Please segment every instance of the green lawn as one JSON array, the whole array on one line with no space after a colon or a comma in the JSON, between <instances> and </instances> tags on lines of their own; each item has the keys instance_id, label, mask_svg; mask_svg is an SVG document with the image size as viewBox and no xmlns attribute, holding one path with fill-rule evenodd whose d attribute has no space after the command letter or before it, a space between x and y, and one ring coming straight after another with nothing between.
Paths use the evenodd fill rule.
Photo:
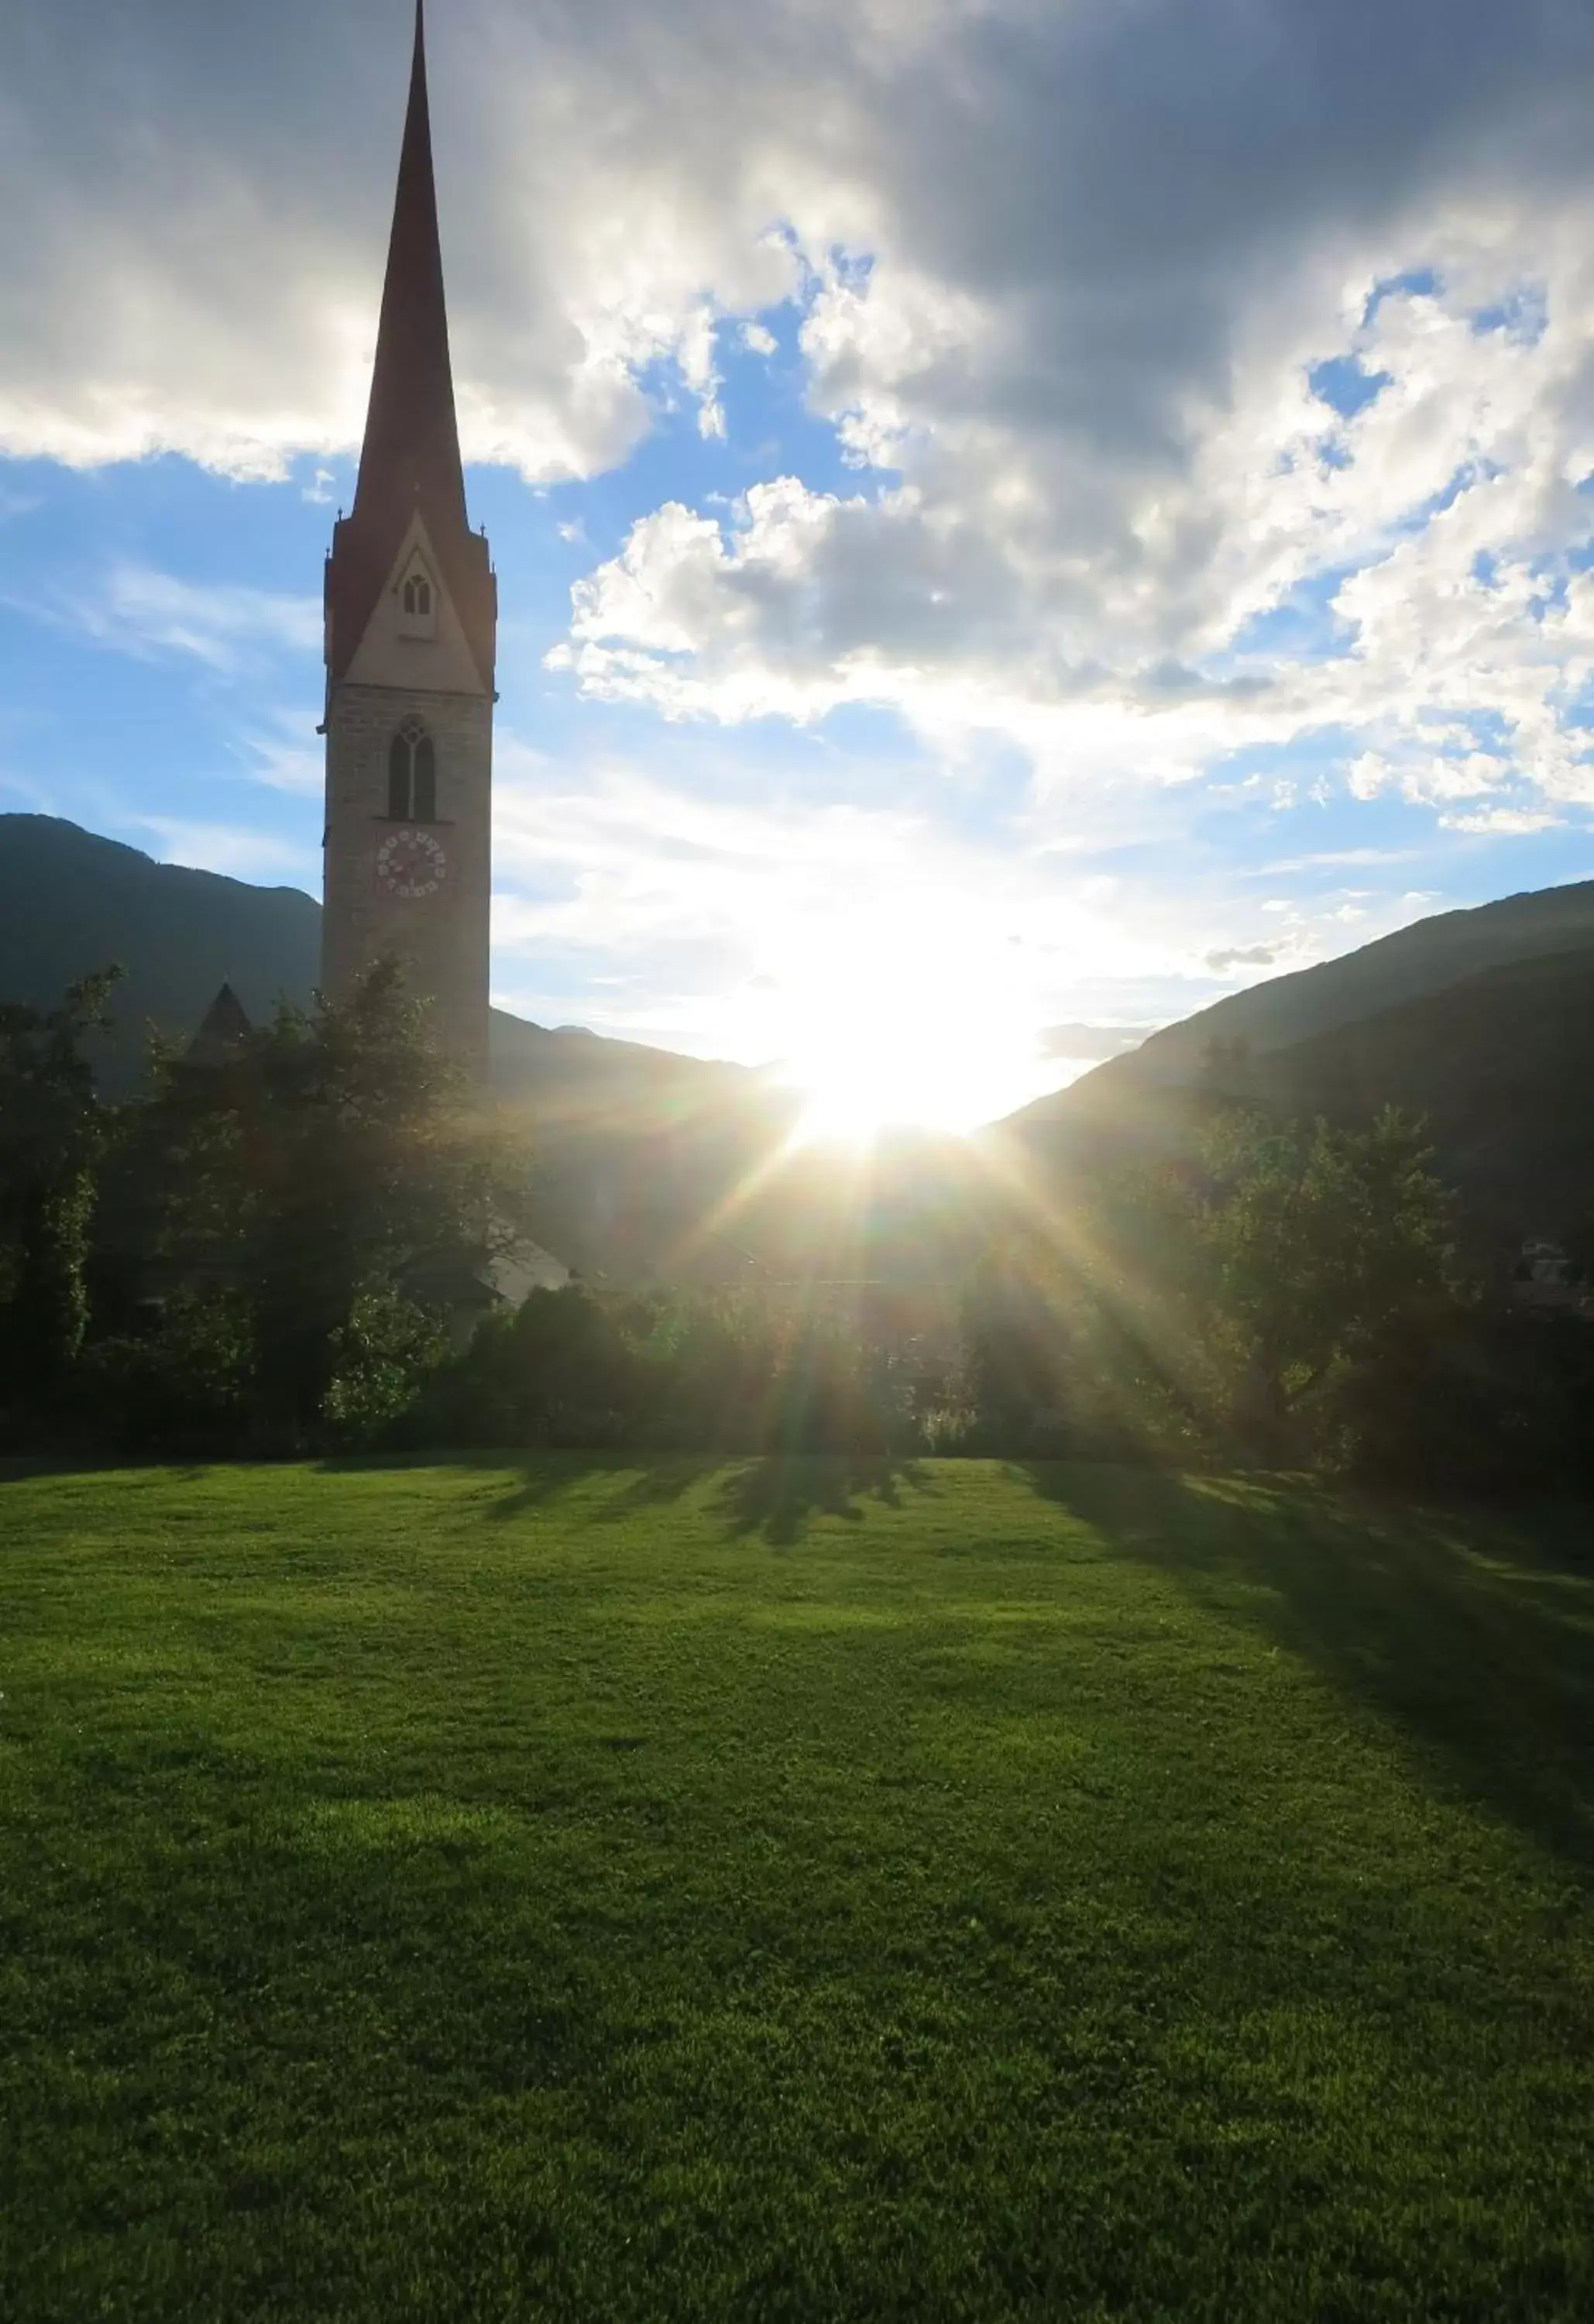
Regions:
<instances>
[{"instance_id":1,"label":"green lawn","mask_svg":"<svg viewBox=\"0 0 1594 2324\"><path fill-rule=\"evenodd\" d=\"M1295 1486L978 1464L630 1464L553 1457L511 1463L13 1477L0 1482L0 2309L4 2319L1586 2319L1594 2313L1594 1558L1580 1520L1514 1526L1363 1512Z\"/></svg>"}]
</instances>

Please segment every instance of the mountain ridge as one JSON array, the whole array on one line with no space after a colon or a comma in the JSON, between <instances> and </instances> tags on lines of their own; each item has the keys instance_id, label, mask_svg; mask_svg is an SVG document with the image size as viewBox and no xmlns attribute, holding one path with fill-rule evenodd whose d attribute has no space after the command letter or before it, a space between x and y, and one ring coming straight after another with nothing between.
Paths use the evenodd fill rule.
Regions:
<instances>
[{"instance_id":1,"label":"mountain ridge","mask_svg":"<svg viewBox=\"0 0 1594 2324\"><path fill-rule=\"evenodd\" d=\"M124 1088L141 1071L146 1027L180 1039L195 1030L222 983L230 985L252 1021L263 1022L280 999L308 1008L318 978L321 906L303 890L288 885L265 887L198 868L160 862L143 851L59 817L31 814L0 814L0 997L41 1008L55 1005L70 981L115 961L125 969L114 1005L116 1030L98 1056L109 1084ZM737 1081L757 1079L757 1070L725 1060L702 1059L567 1024L547 1028L504 1010L493 1010L494 1045L507 1059L525 1061L528 1045L557 1045L569 1056L589 1043L606 1064L655 1074L680 1069Z\"/></svg>"},{"instance_id":2,"label":"mountain ridge","mask_svg":"<svg viewBox=\"0 0 1594 2324\"><path fill-rule=\"evenodd\" d=\"M1121 1093L1193 1080L1210 1041L1242 1038L1257 1055L1362 1020L1396 1005L1422 999L1486 968L1594 944L1594 879L1510 896L1426 917L1347 954L1252 985L1150 1035L1144 1042L1003 1119L1004 1130L1081 1115L1118 1100Z\"/></svg>"},{"instance_id":3,"label":"mountain ridge","mask_svg":"<svg viewBox=\"0 0 1594 2324\"><path fill-rule=\"evenodd\" d=\"M938 1218L936 1250L960 1248L978 1204L979 1152L1005 1142L1046 1170L1074 1175L1189 1148L1213 1042L1231 1091L1278 1112L1359 1121L1387 1102L1429 1118L1442 1168L1493 1234L1580 1232L1594 1204L1594 880L1434 915L1339 958L1247 988L1148 1038L977 1135L966 1156L926 1153L906 1171L886 1148L874 1166L878 1223L861 1241L850 1226L820 1253L821 1164L790 1157L768 1188L768 1160L790 1130L797 1101L765 1071L493 1012L493 1093L524 1121L548 1212L542 1239L585 1271L637 1281L686 1268L723 1279L751 1268L853 1273L913 1240L909 1217ZM119 958L130 971L119 996L120 1028L99 1061L115 1094L137 1084L146 1019L180 1039L193 1033L224 981L258 1022L279 996L307 1004L319 968L319 907L304 892L170 865L51 816L0 816L0 997L51 1006L71 979Z\"/></svg>"},{"instance_id":4,"label":"mountain ridge","mask_svg":"<svg viewBox=\"0 0 1594 2324\"><path fill-rule=\"evenodd\" d=\"M703 1059L565 1025L552 1029L497 1009L490 1018L490 1069L494 1095L524 1125L539 1211L539 1240L585 1273L644 1279L673 1264L673 1254L689 1249L697 1275L737 1275L748 1257L709 1222L790 1124L797 1101L763 1072L726 1060ZM143 1080L149 1028L184 1043L195 1034L224 982L256 1024L282 999L307 1007L319 974L320 905L296 888L266 889L190 867L159 864L143 852L53 816L0 815L0 999L51 1008L74 979L116 961L127 972L113 1002L114 1028L90 1045L97 1073L108 1095L128 1096Z\"/></svg>"}]
</instances>

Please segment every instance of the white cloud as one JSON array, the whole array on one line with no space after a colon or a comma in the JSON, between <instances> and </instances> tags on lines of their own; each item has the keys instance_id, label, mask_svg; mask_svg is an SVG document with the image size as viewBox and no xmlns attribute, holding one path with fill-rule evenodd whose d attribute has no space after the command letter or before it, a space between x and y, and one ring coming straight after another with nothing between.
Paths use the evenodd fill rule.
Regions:
<instances>
[{"instance_id":1,"label":"white cloud","mask_svg":"<svg viewBox=\"0 0 1594 2324\"><path fill-rule=\"evenodd\" d=\"M895 706L927 733L995 727L1029 749L1047 782L1187 777L1221 752L1342 726L1369 738L1348 770L1354 798L1389 789L1444 813L1456 799L1520 788L1563 804L1594 804L1594 756L1579 706L1594 681L1594 584L1578 560L1594 540L1594 500L1574 487L1594 470L1594 271L1580 261L1581 235L1594 238L1594 206L1581 204L1536 337L1476 328L1467 309L1480 289L1457 254L1453 290L1387 293L1349 342L1389 383L1360 413L1343 420L1307 389L1304 344L1267 372L1237 377L1235 410L1191 442L1180 474L1125 478L1109 521L1129 537L1076 556L1069 537L1093 493L1048 493L1018 431L922 420L918 447L889 392L874 401L873 456L903 463L907 481L825 494L788 477L754 488L723 523L675 503L638 522L620 553L576 587L569 644L553 658L594 695L650 702L671 716L815 715L849 699ZM1329 576L1318 615L1330 650L1251 640L1251 625L1321 576ZM843 294L854 312L875 298L873 278ZM933 370L944 345L918 340L913 359ZM827 360L839 364L834 316L825 318ZM1272 804L1293 807L1298 788L1282 781ZM897 318L885 338L912 338Z\"/></svg>"},{"instance_id":2,"label":"white cloud","mask_svg":"<svg viewBox=\"0 0 1594 2324\"><path fill-rule=\"evenodd\" d=\"M1450 815L1442 818L1446 827L1468 834L1528 835L1558 826L1564 819L1552 813L1537 810L1502 807L1463 815Z\"/></svg>"},{"instance_id":3,"label":"white cloud","mask_svg":"<svg viewBox=\"0 0 1594 2324\"><path fill-rule=\"evenodd\" d=\"M1414 860L1417 851L1408 848L1365 847L1313 852L1290 859L1278 860L1251 867L1251 877L1280 877L1320 869L1380 866ZM1277 908L1289 908L1282 902Z\"/></svg>"},{"instance_id":4,"label":"white cloud","mask_svg":"<svg viewBox=\"0 0 1594 2324\"><path fill-rule=\"evenodd\" d=\"M32 778L0 767L0 791L23 802L22 808L11 810L55 815L60 811L54 794Z\"/></svg>"},{"instance_id":5,"label":"white cloud","mask_svg":"<svg viewBox=\"0 0 1594 2324\"><path fill-rule=\"evenodd\" d=\"M152 0L125 19L91 0L22 0L38 36L13 38L0 115L0 199L30 225L0 261L0 449L85 465L177 449L237 477L280 476L293 452L346 450L356 438L364 405L409 64L405 23L386 0L350 0L332 14L307 0L229 18L223 44L204 0ZM767 150L783 63L800 87L845 72L800 5L777 23L646 19L623 1L533 17L498 0L465 0L430 28L432 103L463 429L471 456L510 462L532 478L585 475L622 458L650 426L650 369L668 363L713 410L712 318L779 302L793 285L792 258L768 226L780 207L779 159Z\"/></svg>"},{"instance_id":6,"label":"white cloud","mask_svg":"<svg viewBox=\"0 0 1594 2324\"><path fill-rule=\"evenodd\" d=\"M245 776L273 789L319 799L325 788L325 746L314 734L307 706L295 709L283 709L254 723L243 734L240 745Z\"/></svg>"},{"instance_id":7,"label":"white cloud","mask_svg":"<svg viewBox=\"0 0 1594 2324\"><path fill-rule=\"evenodd\" d=\"M230 676L285 654L301 654L319 649L322 613L315 600L234 585L199 586L136 563L120 563L90 587L60 601L24 606L111 650L143 658L170 655L195 659L219 674Z\"/></svg>"},{"instance_id":8,"label":"white cloud","mask_svg":"<svg viewBox=\"0 0 1594 2324\"><path fill-rule=\"evenodd\" d=\"M1280 957L1281 946L1270 944L1259 944L1248 946L1231 946L1211 951L1206 956L1206 964L1214 975L1229 975L1237 969L1250 967L1274 968Z\"/></svg>"},{"instance_id":9,"label":"white cloud","mask_svg":"<svg viewBox=\"0 0 1594 2324\"><path fill-rule=\"evenodd\" d=\"M1119 1022L1133 1029L1184 1014L1235 983L1347 948L1346 908L1358 912L1357 936L1377 935L1415 916L1410 901L1371 896L1347 907L1343 893L1269 926L1266 944L1245 934L1208 958L1211 928L1228 907L1221 884L1193 875L1172 895L1158 878L1131 879L1037 842L1020 819L978 842L927 807L828 804L805 796L800 783L717 796L620 761L571 766L504 736L495 760L494 987L507 1003L544 1022L576 1014L598 1029L752 1063L812 1053L827 1040L875 1030L882 1053L919 1043L981 1093L970 1112L994 1115L1066 1077L1048 1028ZM1066 1056L1078 1066L1090 1052L1077 1044Z\"/></svg>"},{"instance_id":10,"label":"white cloud","mask_svg":"<svg viewBox=\"0 0 1594 2324\"><path fill-rule=\"evenodd\" d=\"M1594 687L1594 583L1582 569L1594 468L1594 19L1555 0L1392 0L1369 72L1363 12L1296 0L1214 12L1025 0L774 0L756 10L599 0L528 12L502 0L462 0L432 27L433 110L466 448L539 478L585 475L628 456L664 401L688 400L706 437L725 429L718 335L768 354L766 313L792 301L813 413L831 425L856 475L842 492L766 472L723 521L668 503L580 585L560 664L588 692L722 722L883 703L949 747L993 729L1031 756L1042 801L1183 779L1236 748L1349 731L1354 797L1386 792L1447 817L1594 806L1578 697ZM224 59L201 0L150 0L134 14L73 0L22 0L43 29L9 53L0 199L31 224L0 259L0 447L88 463L173 447L236 475L279 475L290 452L347 448L361 420L407 58L390 5L298 1L230 19ZM193 608L145 606L125 632L224 665L249 632ZM1355 378L1377 389L1343 414Z\"/></svg>"},{"instance_id":11,"label":"white cloud","mask_svg":"<svg viewBox=\"0 0 1594 2324\"><path fill-rule=\"evenodd\" d=\"M281 836L241 825L143 816L131 819L134 828L153 836L157 859L251 881L262 881L290 873L303 877L304 850Z\"/></svg>"}]
</instances>

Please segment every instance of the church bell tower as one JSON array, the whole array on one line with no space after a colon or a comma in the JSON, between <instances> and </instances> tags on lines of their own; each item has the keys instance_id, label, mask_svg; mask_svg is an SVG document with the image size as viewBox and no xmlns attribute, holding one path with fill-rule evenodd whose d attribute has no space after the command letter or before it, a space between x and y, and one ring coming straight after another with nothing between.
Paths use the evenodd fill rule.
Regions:
<instances>
[{"instance_id":1,"label":"church bell tower","mask_svg":"<svg viewBox=\"0 0 1594 2324\"><path fill-rule=\"evenodd\" d=\"M345 998L365 967L389 954L403 962L411 990L429 999L442 1047L476 1074L484 1071L487 1049L492 752L497 590L486 540L468 527L452 383L427 97L422 0L417 0L413 65L368 410L352 512L336 523L326 567L326 801L322 985L328 999Z\"/></svg>"}]
</instances>

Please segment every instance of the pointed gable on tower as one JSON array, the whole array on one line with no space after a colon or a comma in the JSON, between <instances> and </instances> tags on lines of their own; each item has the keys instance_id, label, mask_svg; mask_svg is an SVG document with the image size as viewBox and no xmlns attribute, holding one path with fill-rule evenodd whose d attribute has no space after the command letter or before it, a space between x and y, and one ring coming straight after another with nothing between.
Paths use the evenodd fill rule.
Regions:
<instances>
[{"instance_id":1,"label":"pointed gable on tower","mask_svg":"<svg viewBox=\"0 0 1594 2324\"><path fill-rule=\"evenodd\" d=\"M229 982L223 982L186 1049L187 1063L209 1065L229 1063L239 1052L253 1032L252 1023Z\"/></svg>"},{"instance_id":2,"label":"pointed gable on tower","mask_svg":"<svg viewBox=\"0 0 1594 2324\"><path fill-rule=\"evenodd\" d=\"M418 558L438 600L425 618L438 623L445 604L453 611L474 681L490 696L493 688L497 591L486 541L469 528L453 389L430 133L421 0L417 1L412 69L369 403L353 510L336 527L326 574L327 665L329 686L346 678L385 594L392 592L409 636L431 634L401 602Z\"/></svg>"}]
</instances>

